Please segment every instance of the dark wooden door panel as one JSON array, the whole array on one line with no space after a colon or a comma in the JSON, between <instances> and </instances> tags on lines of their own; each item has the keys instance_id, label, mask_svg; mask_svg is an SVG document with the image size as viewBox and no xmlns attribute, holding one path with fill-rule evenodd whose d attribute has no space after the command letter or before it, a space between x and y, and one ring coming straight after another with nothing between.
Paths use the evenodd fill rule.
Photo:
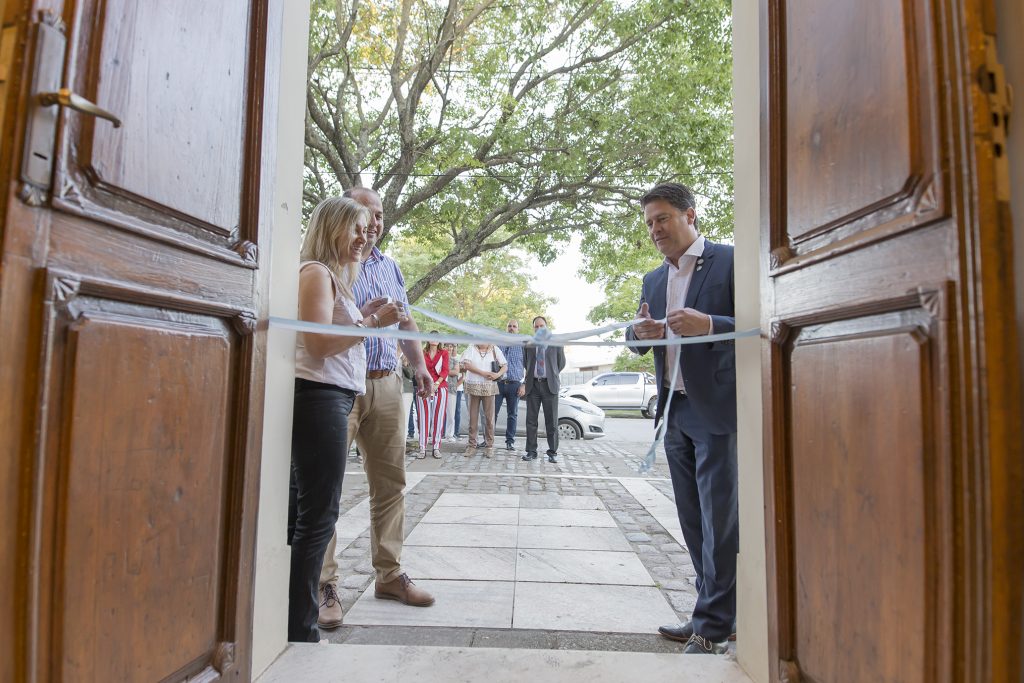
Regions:
<instances>
[{"instance_id":1,"label":"dark wooden door panel","mask_svg":"<svg viewBox=\"0 0 1024 683\"><path fill-rule=\"evenodd\" d=\"M136 0L84 0L77 4L72 27L76 39L70 47L68 78L74 89L121 119L124 125L115 129L108 121L65 111L58 154L57 180L59 208L234 262L254 263L255 231L245 224L243 197L246 190L247 130L252 122L250 76L250 48L260 27L251 22L249 0L198 1L153 3Z\"/></svg>"},{"instance_id":2,"label":"dark wooden door panel","mask_svg":"<svg viewBox=\"0 0 1024 683\"><path fill-rule=\"evenodd\" d=\"M887 319L837 322L812 331L799 330L785 365L792 380L789 467L793 494L791 498L794 640L802 671L813 681L846 681L869 680L893 683L932 681L924 672L937 653L920 638L905 638L906 633L927 634L926 606L939 596L929 594L935 584L921 579L929 575L925 510L927 461L934 461L933 436L924 434L932 377L929 366L928 339L918 327L902 327L903 316L892 314ZM839 646L835 650L817 646L825 634ZM900 648L877 648L879 642L899 642ZM872 323L895 327L884 331L872 329Z\"/></svg>"},{"instance_id":3,"label":"dark wooden door panel","mask_svg":"<svg viewBox=\"0 0 1024 683\"><path fill-rule=\"evenodd\" d=\"M775 75L779 85L779 135L784 141L785 176L776 178L785 197L785 213L778 216L772 243L775 269L797 265L869 242L946 215L938 139L936 63L930 23L933 19L930 0L866 0L862 2L788 0L774 3L780 30L785 31L785 54Z\"/></svg>"},{"instance_id":4,"label":"dark wooden door panel","mask_svg":"<svg viewBox=\"0 0 1024 683\"><path fill-rule=\"evenodd\" d=\"M185 319L176 323L139 317L137 307L132 317L93 312L83 313L68 329L68 358L54 358L54 366L69 368L61 398L70 404L62 419L65 442L59 469L65 472L63 509L59 512L64 541L58 552L63 662L60 680L163 680L181 668L183 662L211 666L219 642L225 598L223 511L230 454L229 414L233 335L215 320ZM124 631L143 633L159 645L140 658Z\"/></svg>"},{"instance_id":5,"label":"dark wooden door panel","mask_svg":"<svg viewBox=\"0 0 1024 683\"><path fill-rule=\"evenodd\" d=\"M171 293L176 296L215 302L238 309L251 307L251 292L257 281L258 272L251 269L226 267L222 261L212 256L200 255L177 249L153 250L151 239L129 231L111 230L108 226L61 213L55 213L49 229L50 267L89 278L101 278L133 283L140 288L150 288L165 296ZM133 254L146 253L146 258L131 258L111 259L110 254Z\"/></svg>"},{"instance_id":6,"label":"dark wooden door panel","mask_svg":"<svg viewBox=\"0 0 1024 683\"><path fill-rule=\"evenodd\" d=\"M246 104L246 77L249 3L244 0L221 0L213 3L200 0L178 1L167 6L134 0L104 0L103 13L123 20L108 26L90 42L91 58L80 63L99 63L95 73L82 75L97 94L97 101L127 112L122 130L98 122L92 129L93 139L89 157L80 159L82 164L96 173L96 180L112 191L122 191L203 223L219 233L229 233L239 227L242 151ZM211 77L219 83L218 88L196 89L195 84ZM83 3L82 12L89 16L89 3Z\"/></svg>"},{"instance_id":7,"label":"dark wooden door panel","mask_svg":"<svg viewBox=\"0 0 1024 683\"><path fill-rule=\"evenodd\" d=\"M1021 505L1008 503L1009 485L1021 486L1020 402L1013 333L1002 321L1013 317L1008 215L997 203L992 161L994 149L984 75L983 0L770 0L761 7L766 62L762 79L763 205L770 208L762 220L763 323L771 332L765 347L765 415L770 635L773 680L822 683L1020 681L1021 659L1008 624L1020 625L1021 559L1018 553ZM989 566L1012 576L993 578Z\"/></svg>"}]
</instances>

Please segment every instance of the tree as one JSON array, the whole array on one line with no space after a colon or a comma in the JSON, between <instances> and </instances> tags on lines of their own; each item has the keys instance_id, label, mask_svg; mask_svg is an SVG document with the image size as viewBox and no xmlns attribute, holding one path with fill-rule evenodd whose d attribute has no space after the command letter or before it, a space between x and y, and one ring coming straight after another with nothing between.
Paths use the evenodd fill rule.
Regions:
<instances>
[{"instance_id":1,"label":"tree","mask_svg":"<svg viewBox=\"0 0 1024 683\"><path fill-rule=\"evenodd\" d=\"M549 263L573 230L582 233L593 256L583 272L614 295L650 254L636 250L639 194L659 178L690 180L709 196L705 221L724 227L732 219L729 0L637 0L627 5L617 0L314 0L311 23L304 207L308 212L321 198L352 186L369 185L381 193L386 222L384 240L393 232L437 246L436 260L409 282L410 300L417 301L441 279L479 257L515 245Z\"/></svg>"},{"instance_id":2,"label":"tree","mask_svg":"<svg viewBox=\"0 0 1024 683\"><path fill-rule=\"evenodd\" d=\"M624 348L616 358L613 367L613 371L628 372L646 372L652 375L656 374L653 357L653 353L650 352L645 355L638 355L629 350Z\"/></svg>"},{"instance_id":3,"label":"tree","mask_svg":"<svg viewBox=\"0 0 1024 683\"><path fill-rule=\"evenodd\" d=\"M504 331L508 319L519 320L522 334L530 334L532 330L529 324L535 315L543 315L553 299L534 290L528 277L526 265L522 257L510 252L490 252L475 259L473 263L460 266L433 286L417 303L421 307L451 317ZM393 241L392 251L402 265L404 274L411 280L420 277L436 263L436 247L421 242L418 238L402 236ZM456 331L432 319L414 312L414 317L421 330Z\"/></svg>"}]
</instances>

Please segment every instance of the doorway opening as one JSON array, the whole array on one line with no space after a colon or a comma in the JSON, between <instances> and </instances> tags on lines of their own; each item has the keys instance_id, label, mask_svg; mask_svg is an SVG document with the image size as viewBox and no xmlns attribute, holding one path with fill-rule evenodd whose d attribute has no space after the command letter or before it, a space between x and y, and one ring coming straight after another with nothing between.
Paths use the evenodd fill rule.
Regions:
<instances>
[{"instance_id":1,"label":"doorway opening","mask_svg":"<svg viewBox=\"0 0 1024 683\"><path fill-rule=\"evenodd\" d=\"M679 651L680 647L655 635L658 618L685 622L695 594L675 514L662 451L653 477L639 478L634 467L650 443L647 438L607 436L562 443L560 464L547 468L520 461L522 436L516 438L515 458L496 456L491 462L461 457L465 444L453 444L441 465L414 459L415 446L410 442L407 531L403 562L428 588L453 591L428 610L411 610L373 600L366 536L366 491L358 460L349 460L339 539L338 550L348 583L341 590L346 622L336 632L324 632L330 642L392 643L399 637L410 647L422 642L452 646L478 645L517 648L627 649L652 652ZM764 615L763 559L761 533L742 535L741 562L753 562L739 571L745 582L740 597L749 633L739 655L746 668L768 669L757 660L766 652L765 627L757 615ZM746 424L740 456L747 473L741 515L755 529L764 528L761 507L760 401L748 388L760 384L758 341L747 339L745 364L749 372L744 399L758 418ZM324 178L332 173L331 160L325 156L308 164L304 195L309 200L344 185ZM423 244L423 233L407 225L389 234L388 246L403 268L413 254L402 247ZM726 14L723 27L728 52L732 55L734 30L748 31L739 44L756 46L757 14L745 16L739 29ZM443 64L432 87L467 88L466 66ZM563 567L560 576L532 573L531 563L558 563L543 555L564 555L567 562L598 563L587 573L580 564ZM388 190L388 166L370 168L356 179L349 173L343 182L378 186L385 196ZM586 592L623 593L621 613L609 607L599 619ZM321 75L310 85L321 89L314 106L325 107L340 84ZM749 203L759 192L756 172L744 178L745 212L758 212ZM279 249L276 243L274 257L280 268L293 267L296 244ZM753 251L742 257L756 264L757 222L747 222L745 238ZM751 111L757 112L757 76L749 76L744 97ZM737 295L737 316L747 328L759 325L756 305L741 312ZM748 168L757 168L756 143L736 152ZM460 608L458 600L490 600L494 607L481 611ZM463 184L483 184L487 170L465 170ZM737 277L737 288L758 288L756 270ZM637 429L650 429L649 421L616 416L610 419ZM439 172L407 174L408 184L429 183ZM726 64L726 107L733 107L732 69ZM565 521L549 525L529 523L542 514L532 510L546 510L550 521L560 516ZM364 65L353 71L353 78L367 82L373 69ZM620 575L608 571L607 561L620 561L629 568ZM745 52L746 68L756 74L756 51ZM317 19L315 3L312 32L333 30ZM653 176L631 178L637 188L655 183ZM282 471L283 462L268 463L266 442L264 466ZM563 85L576 76L569 72L554 79ZM643 227L633 200L633 226ZM429 267L412 262L409 268L429 274ZM314 131L315 144L322 146L323 128ZM578 603L584 614L576 614L564 603ZM636 609L637 600L653 600L646 609ZM561 536L578 538L550 548ZM495 183L511 183L500 169ZM278 546L278 582L284 566ZM449 538L433 539L431 535L448 530ZM497 441L502 441L504 422L499 420ZM485 529L491 533L486 540L473 537ZM278 432L278 453L287 431ZM624 77L639 80L644 74L631 72ZM327 115L324 128L340 117ZM475 568L492 567L493 577ZM283 307L293 306L286 291ZM756 124L744 134L757 136ZM424 110L438 117L441 108ZM542 110L543 117L553 118L553 112ZM370 106L361 115L372 118ZM280 516L269 523L281 526ZM282 389L289 378L281 374ZM709 206L704 196L699 208ZM697 189L709 195L709 186ZM643 249L653 252L648 240ZM446 600L452 610L441 609Z\"/></svg>"}]
</instances>

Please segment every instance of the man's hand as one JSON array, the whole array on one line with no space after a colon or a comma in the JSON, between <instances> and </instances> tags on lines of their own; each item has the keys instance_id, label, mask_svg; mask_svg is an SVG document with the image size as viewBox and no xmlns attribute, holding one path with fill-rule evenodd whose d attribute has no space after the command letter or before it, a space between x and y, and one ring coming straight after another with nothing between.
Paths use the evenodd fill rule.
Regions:
<instances>
[{"instance_id":1,"label":"man's hand","mask_svg":"<svg viewBox=\"0 0 1024 683\"><path fill-rule=\"evenodd\" d=\"M387 297L379 297L366 303L360 310L365 320L369 318L373 321L369 326L382 327L387 327L402 321L401 310L394 302L388 303Z\"/></svg>"},{"instance_id":2,"label":"man's hand","mask_svg":"<svg viewBox=\"0 0 1024 683\"><path fill-rule=\"evenodd\" d=\"M524 383L522 384L521 384L518 390L518 397L520 398L524 397L526 392L525 387L525 383Z\"/></svg>"},{"instance_id":3,"label":"man's hand","mask_svg":"<svg viewBox=\"0 0 1024 683\"><path fill-rule=\"evenodd\" d=\"M361 314L365 317L370 315L375 312L387 303L388 303L388 297L377 297L366 302L360 309Z\"/></svg>"},{"instance_id":4,"label":"man's hand","mask_svg":"<svg viewBox=\"0 0 1024 683\"><path fill-rule=\"evenodd\" d=\"M711 318L706 314L691 308L683 309L669 312L666 321L668 326L677 336L696 336L707 335L711 327Z\"/></svg>"},{"instance_id":5,"label":"man's hand","mask_svg":"<svg viewBox=\"0 0 1024 683\"><path fill-rule=\"evenodd\" d=\"M433 396L435 392L435 388L433 380L425 368L421 368L416 371L415 376L415 382L417 389L417 395L424 398L429 398Z\"/></svg>"},{"instance_id":6,"label":"man's hand","mask_svg":"<svg viewBox=\"0 0 1024 683\"><path fill-rule=\"evenodd\" d=\"M638 323L634 323L632 327L634 335L638 340L648 340L663 339L665 336L665 328L664 324L653 320L650 314L648 305L646 302L641 305L636 317L643 320Z\"/></svg>"}]
</instances>

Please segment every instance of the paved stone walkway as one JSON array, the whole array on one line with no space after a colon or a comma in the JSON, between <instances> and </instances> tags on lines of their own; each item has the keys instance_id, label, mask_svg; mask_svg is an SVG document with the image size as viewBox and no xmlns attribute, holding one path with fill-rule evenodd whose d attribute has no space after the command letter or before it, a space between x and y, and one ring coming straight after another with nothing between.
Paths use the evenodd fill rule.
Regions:
<instances>
[{"instance_id":1,"label":"paved stone walkway","mask_svg":"<svg viewBox=\"0 0 1024 683\"><path fill-rule=\"evenodd\" d=\"M483 455L483 449L477 449L475 455L468 457L464 454L467 445L465 441L442 443L443 458L439 460L431 458L416 459L414 451L419 445L409 441L408 470L429 472L559 474L608 477L639 477L638 470L649 444L606 441L602 439L587 441L564 441L560 443L558 461L552 465L542 454L535 460L523 462L524 440L520 438L516 443L516 451L507 451L501 443L494 448L493 456L489 458ZM661 453L652 471L642 476L656 478L668 478L668 468Z\"/></svg>"},{"instance_id":2,"label":"paved stone walkway","mask_svg":"<svg viewBox=\"0 0 1024 683\"><path fill-rule=\"evenodd\" d=\"M656 626L688 617L695 599L692 565L680 539L662 453L653 471L641 477L636 470L648 445L600 440L563 444L558 463L520 460L521 453L496 449L493 458L463 456L465 443L444 443L442 459L418 459L410 452L407 481L406 534L403 564L414 580L437 596L438 602L430 608L414 608L373 598L368 529L368 491L359 460L353 455L349 460L338 528L338 554L345 625L323 633L331 643L679 652L681 645L656 636Z\"/></svg>"}]
</instances>

